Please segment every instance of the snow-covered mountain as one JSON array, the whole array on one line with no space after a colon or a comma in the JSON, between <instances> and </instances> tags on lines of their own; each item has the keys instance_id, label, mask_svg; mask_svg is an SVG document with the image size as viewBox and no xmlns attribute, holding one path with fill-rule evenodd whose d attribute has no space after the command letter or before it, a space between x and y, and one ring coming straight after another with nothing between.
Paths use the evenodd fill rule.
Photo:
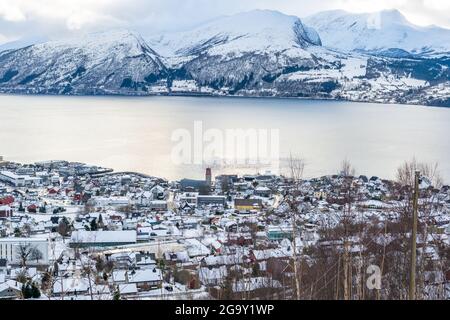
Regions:
<instances>
[{"instance_id":1,"label":"snow-covered mountain","mask_svg":"<svg viewBox=\"0 0 450 320\"><path fill-rule=\"evenodd\" d=\"M24 47L37 44L42 43L49 41L49 39L45 37L41 36L27 36L17 40L4 43L0 45L0 52L7 50L23 48Z\"/></svg>"},{"instance_id":2,"label":"snow-covered mountain","mask_svg":"<svg viewBox=\"0 0 450 320\"><path fill-rule=\"evenodd\" d=\"M304 18L305 23L316 29L320 36L324 46L345 50L384 51L388 49L400 49L417 54L450 52L450 30L433 26L422 27L411 24L398 10L388 10L372 13L355 14L340 10L334 11L326 11Z\"/></svg>"},{"instance_id":3,"label":"snow-covered mountain","mask_svg":"<svg viewBox=\"0 0 450 320\"><path fill-rule=\"evenodd\" d=\"M257 10L226 17L218 18L186 31L177 33L140 35L127 31L111 31L87 35L79 38L48 42L25 47L0 51L0 92L71 94L127 94L131 95L170 94L264 96L323 98L450 106L450 58L444 54L432 57L397 53L388 47L376 46L386 51L383 55L357 51L341 50L322 45L323 40L319 33L296 17L269 10ZM365 46L366 51L374 48Z\"/></svg>"},{"instance_id":4,"label":"snow-covered mountain","mask_svg":"<svg viewBox=\"0 0 450 320\"><path fill-rule=\"evenodd\" d=\"M222 17L199 26L192 30L182 32L152 36L146 38L150 46L160 53L167 56L189 56L204 53L211 55L241 55L249 52L263 54L275 52L291 51L295 54L310 46L321 45L320 37L315 30L304 25L298 17L285 15L277 11L265 10L257 10L229 16Z\"/></svg>"},{"instance_id":5,"label":"snow-covered mountain","mask_svg":"<svg viewBox=\"0 0 450 320\"><path fill-rule=\"evenodd\" d=\"M233 93L246 88L257 90L261 93L272 90L272 84L265 87L263 83L286 72L304 68L309 69L318 66L318 61L309 50L321 45L320 37L313 29L304 25L298 17L285 15L277 11L263 10L257 10L219 18L188 31L155 36L147 38L149 45L164 56L166 62L170 67L178 70L172 80L195 80L196 85L199 84L207 90L226 91Z\"/></svg>"},{"instance_id":6,"label":"snow-covered mountain","mask_svg":"<svg viewBox=\"0 0 450 320\"><path fill-rule=\"evenodd\" d=\"M156 53L138 36L130 32L120 31L88 34L81 37L58 41L53 41L17 49L6 50L0 53L0 75L0 85L4 88L18 89L27 88L37 92L54 93L80 93L95 93L97 89L106 92L109 90L114 91L120 88L138 87L140 82L153 82L160 77L166 77L166 69Z\"/></svg>"}]
</instances>

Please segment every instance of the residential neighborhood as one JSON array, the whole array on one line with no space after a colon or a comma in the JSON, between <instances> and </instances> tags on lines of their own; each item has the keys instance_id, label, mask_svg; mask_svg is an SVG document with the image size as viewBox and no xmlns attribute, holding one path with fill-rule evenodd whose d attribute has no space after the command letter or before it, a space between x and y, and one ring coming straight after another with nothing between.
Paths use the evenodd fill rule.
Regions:
<instances>
[{"instance_id":1,"label":"residential neighborhood","mask_svg":"<svg viewBox=\"0 0 450 320\"><path fill-rule=\"evenodd\" d=\"M400 230L405 224L408 191L397 183L374 176L353 176L345 172L317 178L299 180L266 172L252 175L215 175L209 167L205 171L205 179L172 181L131 172L115 172L111 169L66 161L53 161L24 164L2 161L0 165L0 299L100 300L139 299L324 299L343 294L351 298L388 298L394 291L386 287L372 291L362 289L367 267L378 264L384 270L382 284L387 287L404 269L398 270L398 252L407 255L402 243L409 243L410 230ZM423 177L420 186L420 225L417 242L418 255L421 262L419 282L423 298L450 299L450 189L448 185L434 186L431 179ZM341 277L355 290L337 292Z\"/></svg>"}]
</instances>

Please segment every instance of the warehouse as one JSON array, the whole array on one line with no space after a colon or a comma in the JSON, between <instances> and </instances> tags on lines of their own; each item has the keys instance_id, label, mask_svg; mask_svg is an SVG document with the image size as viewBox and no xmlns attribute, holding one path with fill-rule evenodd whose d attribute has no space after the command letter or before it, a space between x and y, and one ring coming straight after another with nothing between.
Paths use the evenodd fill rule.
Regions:
<instances>
[{"instance_id":1,"label":"warehouse","mask_svg":"<svg viewBox=\"0 0 450 320\"><path fill-rule=\"evenodd\" d=\"M113 247L131 244L136 244L136 230L122 231L92 231L80 230L78 231L74 231L71 236L70 247L75 248L102 247Z\"/></svg>"}]
</instances>

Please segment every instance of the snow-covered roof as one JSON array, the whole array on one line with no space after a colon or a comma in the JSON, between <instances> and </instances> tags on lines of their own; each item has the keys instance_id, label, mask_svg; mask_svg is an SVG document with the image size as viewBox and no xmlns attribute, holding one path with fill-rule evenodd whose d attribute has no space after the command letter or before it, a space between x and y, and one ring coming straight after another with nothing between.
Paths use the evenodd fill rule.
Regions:
<instances>
[{"instance_id":1,"label":"snow-covered roof","mask_svg":"<svg viewBox=\"0 0 450 320\"><path fill-rule=\"evenodd\" d=\"M119 284L119 290L120 294L129 294L136 293L138 292L137 287L135 283L128 283L126 284Z\"/></svg>"},{"instance_id":2,"label":"snow-covered roof","mask_svg":"<svg viewBox=\"0 0 450 320\"><path fill-rule=\"evenodd\" d=\"M13 280L7 280L6 282L0 283L0 292L1 292L10 288L20 291L21 291L22 284L20 282Z\"/></svg>"},{"instance_id":3,"label":"snow-covered roof","mask_svg":"<svg viewBox=\"0 0 450 320\"><path fill-rule=\"evenodd\" d=\"M76 243L136 243L136 231L132 230L118 231L93 231L79 230L73 232L71 238L71 242Z\"/></svg>"}]
</instances>

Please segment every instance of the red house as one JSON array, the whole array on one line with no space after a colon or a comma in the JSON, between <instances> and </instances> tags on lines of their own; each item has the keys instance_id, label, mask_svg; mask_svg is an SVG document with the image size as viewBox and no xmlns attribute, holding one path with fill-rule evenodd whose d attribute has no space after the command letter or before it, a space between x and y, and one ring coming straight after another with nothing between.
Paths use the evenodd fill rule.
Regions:
<instances>
[{"instance_id":1,"label":"red house","mask_svg":"<svg viewBox=\"0 0 450 320\"><path fill-rule=\"evenodd\" d=\"M54 195L58 194L58 190L57 190L53 188L52 188L48 190L48 194L50 195Z\"/></svg>"},{"instance_id":2,"label":"red house","mask_svg":"<svg viewBox=\"0 0 450 320\"><path fill-rule=\"evenodd\" d=\"M37 206L34 204L32 204L27 207L27 211L31 213L36 213L37 211Z\"/></svg>"},{"instance_id":3,"label":"red house","mask_svg":"<svg viewBox=\"0 0 450 320\"><path fill-rule=\"evenodd\" d=\"M0 219L5 218L11 217L13 216L13 212L11 208L10 207L5 205L6 206L0 206Z\"/></svg>"},{"instance_id":4,"label":"red house","mask_svg":"<svg viewBox=\"0 0 450 320\"><path fill-rule=\"evenodd\" d=\"M3 205L12 205L10 204L14 203L15 199L11 196L5 196L7 197L0 198L0 206Z\"/></svg>"}]
</instances>

